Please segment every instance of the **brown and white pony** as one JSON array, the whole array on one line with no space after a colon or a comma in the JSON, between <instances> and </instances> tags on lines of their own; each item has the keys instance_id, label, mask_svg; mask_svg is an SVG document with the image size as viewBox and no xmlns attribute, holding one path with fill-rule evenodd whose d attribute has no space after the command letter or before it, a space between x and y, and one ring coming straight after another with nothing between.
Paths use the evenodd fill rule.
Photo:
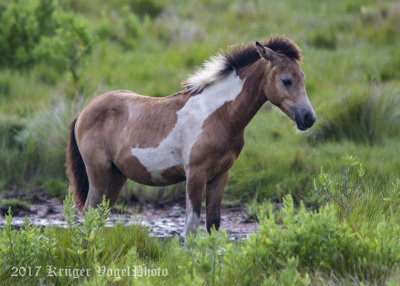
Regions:
<instances>
[{"instance_id":1,"label":"brown and white pony","mask_svg":"<svg viewBox=\"0 0 400 286\"><path fill-rule=\"evenodd\" d=\"M105 195L113 205L127 179L150 186L164 186L186 181L186 213L185 228L186 234L195 230L200 222L202 194L206 191L206 225L208 232L213 225L218 229L220 224L220 212L221 202L229 170L239 155L244 144L244 129L264 103L268 101L278 107L291 119L296 123L298 129L305 130L311 127L316 119L305 89L305 76L298 64L301 57L300 51L296 44L287 38L275 37L262 44L258 43L233 48L212 58L204 63L203 67L186 81L184 90L163 98L156 98L139 95L125 90L112 91L94 98L85 108L72 124L67 153L67 172L77 208L80 212L84 212L90 207L96 207Z\"/></svg>"}]
</instances>

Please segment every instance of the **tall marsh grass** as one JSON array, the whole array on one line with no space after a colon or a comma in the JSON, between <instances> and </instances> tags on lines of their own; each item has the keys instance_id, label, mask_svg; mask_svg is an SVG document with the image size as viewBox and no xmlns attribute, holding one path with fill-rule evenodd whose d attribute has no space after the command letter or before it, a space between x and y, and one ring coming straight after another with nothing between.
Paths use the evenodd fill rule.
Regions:
<instances>
[{"instance_id":1,"label":"tall marsh grass","mask_svg":"<svg viewBox=\"0 0 400 286\"><path fill-rule=\"evenodd\" d=\"M368 90L362 89L349 92L350 94L341 98L332 106L330 106L328 110L324 110L320 116L320 122L310 133L313 142L319 142L329 140L339 141L345 139L361 143L374 144L382 143L385 138L390 137L398 137L400 134L400 128L399 124L400 118L400 102L399 91L395 90L391 91L375 85L368 87Z\"/></svg>"},{"instance_id":2,"label":"tall marsh grass","mask_svg":"<svg viewBox=\"0 0 400 286\"><path fill-rule=\"evenodd\" d=\"M82 106L82 100L72 103L68 103L60 97L55 97L49 105L42 108L31 116L21 119L16 119L12 122L8 119L0 122L0 135L1 140L0 145L0 163L2 166L2 171L0 174L0 182L5 186L22 186L28 184L45 187L47 181L55 178L64 181L64 175L65 153L69 123L75 118Z\"/></svg>"}]
</instances>

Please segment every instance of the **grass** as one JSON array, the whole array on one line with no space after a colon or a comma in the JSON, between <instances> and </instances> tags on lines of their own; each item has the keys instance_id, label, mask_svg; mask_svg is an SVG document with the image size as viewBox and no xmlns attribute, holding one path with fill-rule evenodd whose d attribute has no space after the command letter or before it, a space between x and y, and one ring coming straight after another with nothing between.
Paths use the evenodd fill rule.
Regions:
<instances>
[{"instance_id":1,"label":"grass","mask_svg":"<svg viewBox=\"0 0 400 286\"><path fill-rule=\"evenodd\" d=\"M400 130L397 123L400 115L399 111L400 107L398 95L398 91L388 91L382 90L381 86L372 86L367 90L353 91L334 106L330 108L327 115L322 114L322 122L311 133L314 143L320 142L323 140L338 140L347 139L371 145L381 143L384 138L391 137L398 137Z\"/></svg>"},{"instance_id":2,"label":"grass","mask_svg":"<svg viewBox=\"0 0 400 286\"><path fill-rule=\"evenodd\" d=\"M231 204L272 199L280 201L285 194L293 194L297 202L308 197L311 180L317 173L322 163L327 170L337 167L334 157L339 158L348 153L354 154L368 165L380 164L370 160L371 153L380 152L378 147L362 145L376 143L386 150L399 137L397 128L399 83L395 66L399 57L392 39L394 35L386 30L396 24L398 4L390 2L343 1L334 4L309 2L301 5L284 1L280 3L256 2L243 3L222 1L218 4L206 1L173 5L167 1L161 5L152 2L146 5L139 1L133 1L130 6L105 3L98 4L110 13L102 13L93 5L85 2L79 3L72 1L70 6L80 19L85 20L90 32L96 40L93 53L77 82L67 73L61 74L48 65L40 64L24 70L1 69L0 98L2 151L0 157L0 162L7 162L0 178L3 189L28 189L40 187L61 198L65 191L59 191L65 183L64 170L64 154L68 124L92 97L113 89L128 89L153 96L164 96L179 90L179 84L213 53L231 44L252 41L283 33L297 41L303 50L304 60L302 67L307 76L306 85L310 99L317 113L317 124L309 134L295 134L292 123L282 115L267 108L262 109L246 130L246 146L232 170L224 203ZM160 200L159 191L131 184L125 189L147 202ZM161 200L166 202L182 199L182 187L167 188ZM380 171L385 179L383 185L397 177L391 171L397 164L389 159ZM134 41L129 47L120 40L125 37ZM259 19L268 19L269 25L258 25ZM115 15L120 15L118 24L110 24ZM137 12L139 22L130 17L132 11ZM355 141L358 148L352 148L352 143L344 141ZM144 11L151 11L147 19ZM233 21L239 17L242 22ZM371 175L370 182L376 179ZM218 17L213 17L218 10Z\"/></svg>"},{"instance_id":3,"label":"grass","mask_svg":"<svg viewBox=\"0 0 400 286\"><path fill-rule=\"evenodd\" d=\"M0 204L0 213L3 215L5 215L8 211L10 207L12 211L15 214L19 213L21 211L25 211L29 212L30 211L30 207L29 203L25 201L21 201L17 199L3 199Z\"/></svg>"}]
</instances>

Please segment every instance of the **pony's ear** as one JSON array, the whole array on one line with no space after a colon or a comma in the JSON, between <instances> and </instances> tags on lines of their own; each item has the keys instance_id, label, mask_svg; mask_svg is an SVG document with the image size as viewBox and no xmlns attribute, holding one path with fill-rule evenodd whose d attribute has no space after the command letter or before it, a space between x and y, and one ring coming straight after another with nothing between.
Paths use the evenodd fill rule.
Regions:
<instances>
[{"instance_id":1,"label":"pony's ear","mask_svg":"<svg viewBox=\"0 0 400 286\"><path fill-rule=\"evenodd\" d=\"M268 61L275 62L278 58L274 51L269 48L262 45L258 42L256 42L256 46L257 50L261 57L262 57L268 60Z\"/></svg>"}]
</instances>

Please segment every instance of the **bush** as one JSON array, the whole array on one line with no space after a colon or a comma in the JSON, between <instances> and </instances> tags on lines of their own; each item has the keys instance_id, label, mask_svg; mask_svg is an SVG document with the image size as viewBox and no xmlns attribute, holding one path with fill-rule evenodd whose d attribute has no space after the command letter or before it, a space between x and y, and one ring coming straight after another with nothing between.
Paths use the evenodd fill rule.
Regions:
<instances>
[{"instance_id":1,"label":"bush","mask_svg":"<svg viewBox=\"0 0 400 286\"><path fill-rule=\"evenodd\" d=\"M87 31L85 24L80 21L72 14L55 5L52 0L40 0L38 5L34 5L34 1L20 0L7 5L2 3L0 17L0 53L2 56L0 60L0 66L4 67L21 68L30 66L35 63L42 61L56 65L60 71L69 70L72 74L75 81L78 77L78 70L85 58L92 53L92 40Z\"/></svg>"},{"instance_id":2,"label":"bush","mask_svg":"<svg viewBox=\"0 0 400 286\"><path fill-rule=\"evenodd\" d=\"M109 14L103 13L102 18L99 25L97 29L97 34L100 39L105 40L111 40L116 41L121 44L125 48L130 49L134 47L138 40L142 36L144 28L149 25L150 19L146 17L141 21L137 15L130 10L128 6L125 6L120 9Z\"/></svg>"},{"instance_id":3,"label":"bush","mask_svg":"<svg viewBox=\"0 0 400 286\"><path fill-rule=\"evenodd\" d=\"M196 235L188 237L189 251L181 247L177 238L163 243L148 237L148 232L139 227L124 227L120 226L108 229L103 228L109 209L105 201L95 210L91 209L86 213L84 222L77 222L77 215L71 195L69 193L64 202L64 213L69 229L47 228L42 232L26 223L24 228L18 230L12 229L10 212L6 217L7 225L0 233L1 281L6 282L25 282L24 278L10 278L10 267L27 265L40 266L51 265L57 268L64 268L67 264L70 268L91 269L93 274L87 282L90 285L106 285L113 282L144 285L153 284L171 285L178 281L184 284L197 283L211 285L306 285L317 282L321 283L350 281L371 284L384 284L396 278L400 264L400 228L397 214L387 218L383 217L373 227L362 220L358 222L361 227L357 230L351 227L346 218L342 219L338 218L335 208L328 204L317 212L307 210L303 204L296 210L291 196L286 196L280 214L276 216L271 205L267 212L260 214L260 231L252 234L248 240L238 243L228 241L228 234L223 230L218 232L213 230L209 236L198 229ZM122 269L128 266L141 265L151 268L168 269L168 276L146 278L101 276L94 270L99 265L111 269ZM31 278L30 283L37 283L41 278L44 283L66 284L82 282L86 277L79 281L67 276L59 277L44 277L42 272L40 276ZM393 188L397 194L397 201L393 204L398 204L398 196L399 184Z\"/></svg>"},{"instance_id":4,"label":"bush","mask_svg":"<svg viewBox=\"0 0 400 286\"><path fill-rule=\"evenodd\" d=\"M391 219L398 216L397 210L400 203L400 179L396 178L392 183L388 182L385 187L381 184L375 186L371 184L367 184L365 180L371 175L375 176L379 175L370 170L367 175L363 166L353 155L346 155L343 159L344 163L340 168L340 172L325 172L321 167L321 172L314 180L314 188L315 192L309 194L307 201L319 206L328 203L336 210L336 217L343 219L355 230L360 230L364 227L374 228L384 219Z\"/></svg>"},{"instance_id":5,"label":"bush","mask_svg":"<svg viewBox=\"0 0 400 286\"><path fill-rule=\"evenodd\" d=\"M337 219L334 209L328 206L323 208L318 212L311 212L306 210L302 203L296 214L291 197L286 196L282 213L282 221L277 222L272 210L261 218L260 232L253 234L238 250L231 245L226 246L227 250L224 260L225 277L230 277L227 284L239 281L244 285L258 284L270 277L281 280L283 271L291 264L294 270L302 273L323 272L339 277L351 276L357 280L374 281L378 283L384 282L388 274L400 265L400 244L398 240L400 229L395 219L389 220L382 220L374 229L362 228L360 232L353 231L348 224ZM305 275L299 279L305 280L307 276Z\"/></svg>"},{"instance_id":6,"label":"bush","mask_svg":"<svg viewBox=\"0 0 400 286\"><path fill-rule=\"evenodd\" d=\"M68 252L77 258L81 266L85 265L89 267L94 267L99 263L100 255L105 246L105 242L103 238L97 235L100 230L104 229L106 221L110 211L109 206L109 202L105 200L104 195L103 198L102 203L97 206L97 209L89 208L85 214L85 220L81 223L76 223L77 215L71 192L69 192L64 201L64 215L67 221L70 234L72 238L72 243L71 248L68 249Z\"/></svg>"},{"instance_id":7,"label":"bush","mask_svg":"<svg viewBox=\"0 0 400 286\"><path fill-rule=\"evenodd\" d=\"M31 64L34 60L32 51L40 39L40 29L38 21L35 14L35 7L33 7L30 1L17 1L9 5L2 4L1 7L2 12L0 15L0 52L1 56L0 63L1 66L10 66L21 67Z\"/></svg>"},{"instance_id":8,"label":"bush","mask_svg":"<svg viewBox=\"0 0 400 286\"><path fill-rule=\"evenodd\" d=\"M332 202L335 203L338 208L340 213L344 213L345 216L349 216L354 206L358 192L360 191L361 180L365 173L365 171L361 163L357 161L355 157L348 155L342 159L344 159L346 165L342 170L343 179L339 182L334 182L321 168L321 172L317 179L314 179L314 187L318 195L323 195Z\"/></svg>"},{"instance_id":9,"label":"bush","mask_svg":"<svg viewBox=\"0 0 400 286\"><path fill-rule=\"evenodd\" d=\"M106 229L105 224L109 211L108 202L103 199L97 209L89 209L84 216L84 221L77 221L77 214L71 194L69 192L64 201L64 215L69 229L48 226L43 230L37 227L29 225L29 220L25 221L24 227L17 229L13 228L10 210L6 218L7 223L4 229L0 230L0 285L11 285L11 283L36 285L40 284L61 285L74 285L85 282L89 279L95 279L94 283L89 285L107 285L115 279L106 275L99 275L98 268L104 266L108 269L122 268L147 265L151 267L151 261L165 258L166 250L158 240L149 237L146 229L140 226L123 227L122 225ZM54 268L58 274L57 269L89 269L90 273L86 272L75 278L74 274L48 275L48 267ZM28 272L24 275L18 273L14 276L15 267L31 271L32 275ZM174 245L179 245L175 240ZM138 277L143 274L137 273Z\"/></svg>"},{"instance_id":10,"label":"bush","mask_svg":"<svg viewBox=\"0 0 400 286\"><path fill-rule=\"evenodd\" d=\"M49 36L42 36L39 43L35 48L34 53L35 57L41 61L45 61L55 66L60 72L69 71L72 75L74 82L78 81L80 68L86 64L87 57L92 53L93 47L93 41L86 28L85 24L81 21L77 20L74 15L69 13L60 12L55 15L58 26L53 35Z\"/></svg>"},{"instance_id":11,"label":"bush","mask_svg":"<svg viewBox=\"0 0 400 286\"><path fill-rule=\"evenodd\" d=\"M40 228L35 226L30 226L28 218L25 221L24 229L20 230L14 229L11 224L12 223L11 208L5 218L7 223L0 236L0 276L3 282L14 273L13 268L24 267L26 270L29 266L34 273L39 265L45 267L42 262L45 262L52 258L55 252L55 241L47 231L42 232ZM29 281L30 277L27 275L21 275L25 283Z\"/></svg>"}]
</instances>

